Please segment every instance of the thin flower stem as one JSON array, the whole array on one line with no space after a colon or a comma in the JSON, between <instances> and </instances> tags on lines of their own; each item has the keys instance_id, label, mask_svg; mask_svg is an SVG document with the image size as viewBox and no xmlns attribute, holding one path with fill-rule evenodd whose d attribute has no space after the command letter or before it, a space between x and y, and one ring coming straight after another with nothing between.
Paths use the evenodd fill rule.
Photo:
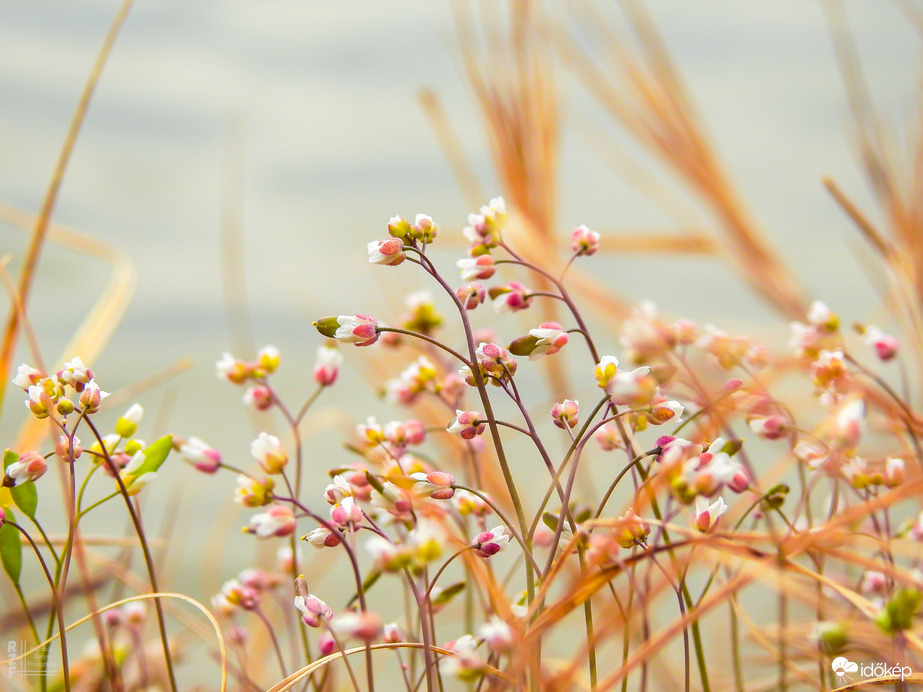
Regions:
<instances>
[{"instance_id":1,"label":"thin flower stem","mask_svg":"<svg viewBox=\"0 0 923 692\"><path fill-rule=\"evenodd\" d=\"M86 474L84 479L81 484L77 497L76 504L78 517L81 513L82 499L86 488L90 478L94 475L95 471L99 468L99 464L94 464Z\"/></svg>"},{"instance_id":2,"label":"thin flower stem","mask_svg":"<svg viewBox=\"0 0 923 692\"><path fill-rule=\"evenodd\" d=\"M487 417L494 447L504 480L516 513L520 534L525 532L526 520L522 503L504 449L484 379L477 364L477 356L473 338L473 333L466 309L452 289L437 271L428 258L421 256L422 265L426 270L442 287L454 302L462 323L469 353L468 361L482 405L484 413ZM526 574L527 596L530 604L535 595L535 581L533 571L527 567ZM531 539L523 540L525 551L531 555ZM532 679L531 683L533 690L538 682Z\"/></svg>"},{"instance_id":3,"label":"thin flower stem","mask_svg":"<svg viewBox=\"0 0 923 692\"><path fill-rule=\"evenodd\" d=\"M24 614L25 614L31 633L37 644L40 644L42 640L39 638L36 626L24 594L18 581L13 583L13 586L21 605Z\"/></svg>"},{"instance_id":4,"label":"thin flower stem","mask_svg":"<svg viewBox=\"0 0 923 692\"><path fill-rule=\"evenodd\" d=\"M305 402L294 417L294 421L296 424L300 424L304 417L326 387L327 386L322 385L317 388Z\"/></svg>"},{"instance_id":5,"label":"thin flower stem","mask_svg":"<svg viewBox=\"0 0 923 692\"><path fill-rule=\"evenodd\" d=\"M30 534L14 521L6 521L17 529L28 541L40 564L51 591L53 609L57 620L61 638L62 662L62 672L64 679L65 689L70 689L68 656L65 635L65 628L63 613L63 605L59 596L59 591L45 561ZM18 583L15 586L29 621L32 632L38 644L40 644L34 622L28 609Z\"/></svg>"},{"instance_id":6,"label":"thin flower stem","mask_svg":"<svg viewBox=\"0 0 923 692\"><path fill-rule=\"evenodd\" d=\"M349 656L344 655L340 657L346 668L353 686L356 692L362 692L355 674L350 662ZM326 619L322 619L325 628L330 635L334 642L339 652L345 652L345 649L333 629L329 624Z\"/></svg>"},{"instance_id":7,"label":"thin flower stem","mask_svg":"<svg viewBox=\"0 0 923 692\"><path fill-rule=\"evenodd\" d=\"M83 417L103 451L105 461L116 481L123 497L140 544L146 567L153 592L159 593L155 568L144 531L137 513L122 479L116 466L109 455L102 438L94 423L87 417ZM155 598L154 602L167 671L171 690L176 692L177 688L171 653L167 634L162 605L159 598Z\"/></svg>"},{"instance_id":8,"label":"thin flower stem","mask_svg":"<svg viewBox=\"0 0 923 692\"><path fill-rule=\"evenodd\" d=\"M602 408L608 404L608 395L600 401L588 417L582 428L577 434L556 473L556 480L559 481L571 459L578 442L585 437L592 434L598 428L594 428L590 433L587 432L591 425L593 420ZM554 486L552 483L547 489L543 499L539 506L529 530L529 538L532 538L549 500L554 490Z\"/></svg>"},{"instance_id":9,"label":"thin flower stem","mask_svg":"<svg viewBox=\"0 0 923 692\"><path fill-rule=\"evenodd\" d=\"M535 272L549 280L560 292L561 298L568 307L578 325L583 332L585 336L594 364L598 363L600 359L596 348L589 334L589 331L579 311L567 291L564 287L562 282L543 269L523 259L504 243L501 242L501 245L515 260L497 260L496 264L508 263L520 265Z\"/></svg>"},{"instance_id":10,"label":"thin flower stem","mask_svg":"<svg viewBox=\"0 0 923 692\"><path fill-rule=\"evenodd\" d=\"M440 576L453 560L469 550L473 550L476 546L468 545L459 550L446 560L436 573L430 582L422 599L428 602L430 598L431 592Z\"/></svg>"},{"instance_id":11,"label":"thin flower stem","mask_svg":"<svg viewBox=\"0 0 923 692\"><path fill-rule=\"evenodd\" d=\"M44 543L50 552L56 564L56 566L60 559L52 543L46 534L43 528L37 519L38 518L30 517L30 519L42 537Z\"/></svg>"},{"instance_id":12,"label":"thin flower stem","mask_svg":"<svg viewBox=\"0 0 923 692\"><path fill-rule=\"evenodd\" d=\"M515 538L522 548L527 558L527 562L531 564L537 577L541 579L542 573L530 550L527 548L528 544L519 533L512 523L495 504L483 493L470 487L463 485L456 484L451 487L461 490L464 490L477 496L483 501L493 510Z\"/></svg>"},{"instance_id":13,"label":"thin flower stem","mask_svg":"<svg viewBox=\"0 0 923 692\"><path fill-rule=\"evenodd\" d=\"M433 338L421 333L394 327L386 327L380 326L376 328L376 332L389 332L396 333L420 339L433 345L448 353L465 365L471 366L471 362L463 356L453 349L445 345Z\"/></svg>"},{"instance_id":14,"label":"thin flower stem","mask_svg":"<svg viewBox=\"0 0 923 692\"><path fill-rule=\"evenodd\" d=\"M278 639L271 623L260 608L253 609L253 611L266 627L272 641L283 678L287 677L287 672L282 651Z\"/></svg>"},{"instance_id":15,"label":"thin flower stem","mask_svg":"<svg viewBox=\"0 0 923 692\"><path fill-rule=\"evenodd\" d=\"M110 500L120 495L120 491L116 491L94 503L85 509L79 512L78 517L78 522L84 516L92 510Z\"/></svg>"}]
</instances>

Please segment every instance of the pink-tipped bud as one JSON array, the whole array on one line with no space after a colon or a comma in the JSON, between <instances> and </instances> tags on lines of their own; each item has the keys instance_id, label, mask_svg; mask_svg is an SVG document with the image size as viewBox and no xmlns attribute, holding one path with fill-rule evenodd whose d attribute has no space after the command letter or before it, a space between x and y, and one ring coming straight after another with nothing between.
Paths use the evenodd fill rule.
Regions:
<instances>
[{"instance_id":1,"label":"pink-tipped bud","mask_svg":"<svg viewBox=\"0 0 923 692\"><path fill-rule=\"evenodd\" d=\"M456 289L456 295L466 310L473 310L480 305L486 300L486 291L480 282L472 282Z\"/></svg>"},{"instance_id":2,"label":"pink-tipped bud","mask_svg":"<svg viewBox=\"0 0 923 692\"><path fill-rule=\"evenodd\" d=\"M101 390L94 380L90 380L84 387L79 399L81 405L85 414L92 414L97 412L102 400L110 394Z\"/></svg>"},{"instance_id":3,"label":"pink-tipped bud","mask_svg":"<svg viewBox=\"0 0 923 692\"><path fill-rule=\"evenodd\" d=\"M260 384L252 386L246 389L242 399L244 404L258 411L265 411L272 407L273 403L272 392L268 386Z\"/></svg>"},{"instance_id":4,"label":"pink-tipped bud","mask_svg":"<svg viewBox=\"0 0 923 692\"><path fill-rule=\"evenodd\" d=\"M473 544L475 548L475 552L480 556L486 558L493 556L508 546L510 539L507 530L504 526L497 526L491 530L482 532L475 537Z\"/></svg>"},{"instance_id":5,"label":"pink-tipped bud","mask_svg":"<svg viewBox=\"0 0 923 692\"><path fill-rule=\"evenodd\" d=\"M192 437L186 442L181 444L178 451L183 459L190 463L198 470L204 473L213 474L217 471L221 464L222 458L219 452L197 437Z\"/></svg>"},{"instance_id":6,"label":"pink-tipped bud","mask_svg":"<svg viewBox=\"0 0 923 692\"><path fill-rule=\"evenodd\" d=\"M337 378L339 369L342 364L343 360L342 354L336 349L325 346L319 346L316 352L316 359L313 374L315 381L319 386L332 386L335 382Z\"/></svg>"},{"instance_id":7,"label":"pink-tipped bud","mask_svg":"<svg viewBox=\"0 0 923 692\"><path fill-rule=\"evenodd\" d=\"M573 251L579 255L584 255L589 256L595 254L599 248L600 234L590 229L584 225L580 225L572 232L571 239L571 246Z\"/></svg>"},{"instance_id":8,"label":"pink-tipped bud","mask_svg":"<svg viewBox=\"0 0 923 692\"><path fill-rule=\"evenodd\" d=\"M351 343L357 346L368 346L374 344L379 339L378 322L374 317L366 315L357 315L351 316L341 315L334 317L326 317L319 320L314 323L315 328L323 335L345 343Z\"/></svg>"},{"instance_id":9,"label":"pink-tipped bud","mask_svg":"<svg viewBox=\"0 0 923 692\"><path fill-rule=\"evenodd\" d=\"M565 399L563 402L555 403L551 410L551 415L554 425L562 429L573 428L578 424L579 408L579 401Z\"/></svg>"},{"instance_id":10,"label":"pink-tipped bud","mask_svg":"<svg viewBox=\"0 0 923 692\"><path fill-rule=\"evenodd\" d=\"M368 249L369 263L387 266L396 266L402 263L405 259L404 247L403 240L398 238L388 238L390 239L369 242L367 247Z\"/></svg>"},{"instance_id":11,"label":"pink-tipped bud","mask_svg":"<svg viewBox=\"0 0 923 692\"><path fill-rule=\"evenodd\" d=\"M36 452L30 451L21 455L18 460L6 467L6 473L2 482L3 487L10 487L27 482L34 481L40 478L47 471L47 463L42 455Z\"/></svg>"},{"instance_id":12,"label":"pink-tipped bud","mask_svg":"<svg viewBox=\"0 0 923 692\"><path fill-rule=\"evenodd\" d=\"M456 480L453 475L445 472L437 471L428 474L421 472L413 473L409 476L416 481L413 487L414 492L417 492L437 500L447 500L452 498L455 493L454 485Z\"/></svg>"},{"instance_id":13,"label":"pink-tipped bud","mask_svg":"<svg viewBox=\"0 0 923 692\"><path fill-rule=\"evenodd\" d=\"M492 256L486 254L474 258L458 260L456 265L460 271L461 277L463 281L469 282L477 280L486 280L492 277L496 270L494 260Z\"/></svg>"},{"instance_id":14,"label":"pink-tipped bud","mask_svg":"<svg viewBox=\"0 0 923 692\"><path fill-rule=\"evenodd\" d=\"M251 517L249 525L244 532L256 534L258 538L281 537L291 535L295 531L296 521L293 511L289 505L273 504L264 512L256 514Z\"/></svg>"},{"instance_id":15,"label":"pink-tipped bud","mask_svg":"<svg viewBox=\"0 0 923 692\"><path fill-rule=\"evenodd\" d=\"M447 429L447 431L454 434L458 434L464 439L469 440L483 433L486 428L486 420L481 412L475 411L466 411L456 410L456 418Z\"/></svg>"}]
</instances>

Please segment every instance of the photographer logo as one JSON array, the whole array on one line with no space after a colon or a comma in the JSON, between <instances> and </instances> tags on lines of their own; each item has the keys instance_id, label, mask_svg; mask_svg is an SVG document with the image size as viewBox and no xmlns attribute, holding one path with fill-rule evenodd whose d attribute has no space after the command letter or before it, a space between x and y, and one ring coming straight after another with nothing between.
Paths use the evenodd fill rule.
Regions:
<instances>
[{"instance_id":1,"label":"photographer logo","mask_svg":"<svg viewBox=\"0 0 923 692\"><path fill-rule=\"evenodd\" d=\"M845 684L854 680L850 674L856 674L863 678L898 678L902 681L912 674L912 669L908 666L886 664L880 662L860 665L843 657L837 657L830 663L838 684Z\"/></svg>"}]
</instances>

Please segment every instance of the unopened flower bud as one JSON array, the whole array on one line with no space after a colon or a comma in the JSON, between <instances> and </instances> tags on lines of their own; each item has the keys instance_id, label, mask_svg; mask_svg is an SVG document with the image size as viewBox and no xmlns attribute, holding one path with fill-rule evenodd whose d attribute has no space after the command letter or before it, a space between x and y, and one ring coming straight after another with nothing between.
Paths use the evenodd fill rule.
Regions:
<instances>
[{"instance_id":1,"label":"unopened flower bud","mask_svg":"<svg viewBox=\"0 0 923 692\"><path fill-rule=\"evenodd\" d=\"M263 432L251 444L251 453L265 472L271 475L280 474L288 462L288 457L278 438Z\"/></svg>"},{"instance_id":2,"label":"unopened flower bud","mask_svg":"<svg viewBox=\"0 0 923 692\"><path fill-rule=\"evenodd\" d=\"M486 420L481 412L475 411L466 411L456 410L456 418L447 429L447 431L454 434L458 434L464 439L469 440L483 433L486 428Z\"/></svg>"},{"instance_id":3,"label":"unopened flower bud","mask_svg":"<svg viewBox=\"0 0 923 692\"><path fill-rule=\"evenodd\" d=\"M313 374L315 381L321 386L332 386L335 382L337 378L339 369L343 361L343 356L337 349L325 346L319 346L316 352L316 359Z\"/></svg>"},{"instance_id":4,"label":"unopened flower bud","mask_svg":"<svg viewBox=\"0 0 923 692\"><path fill-rule=\"evenodd\" d=\"M368 259L369 263L387 266L396 266L402 263L405 259L404 247L403 240L398 238L390 238L386 240L374 241L368 242Z\"/></svg>"},{"instance_id":5,"label":"unopened flower bud","mask_svg":"<svg viewBox=\"0 0 923 692\"><path fill-rule=\"evenodd\" d=\"M128 439L133 437L143 416L143 409L139 404L134 404L116 421L115 432L124 439Z\"/></svg>"},{"instance_id":6,"label":"unopened flower bud","mask_svg":"<svg viewBox=\"0 0 923 692\"><path fill-rule=\"evenodd\" d=\"M579 401L565 399L563 402L555 403L551 410L551 415L554 425L562 429L573 428L578 424L579 408Z\"/></svg>"},{"instance_id":7,"label":"unopened flower bud","mask_svg":"<svg viewBox=\"0 0 923 692\"><path fill-rule=\"evenodd\" d=\"M2 487L12 487L16 485L36 480L42 476L47 469L47 463L43 456L37 452L31 451L20 455L17 461L12 463L6 467L6 472L2 482Z\"/></svg>"},{"instance_id":8,"label":"unopened flower bud","mask_svg":"<svg viewBox=\"0 0 923 692\"><path fill-rule=\"evenodd\" d=\"M590 229L584 225L580 225L572 232L571 239L571 246L573 251L579 255L584 255L589 256L595 254L599 247L600 234Z\"/></svg>"}]
</instances>

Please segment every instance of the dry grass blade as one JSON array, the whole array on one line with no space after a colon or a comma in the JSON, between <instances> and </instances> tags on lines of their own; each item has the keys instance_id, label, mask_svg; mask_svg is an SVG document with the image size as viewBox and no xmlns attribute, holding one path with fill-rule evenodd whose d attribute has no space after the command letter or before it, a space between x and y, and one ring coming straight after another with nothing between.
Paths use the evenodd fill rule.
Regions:
<instances>
[{"instance_id":1,"label":"dry grass blade","mask_svg":"<svg viewBox=\"0 0 923 692\"><path fill-rule=\"evenodd\" d=\"M204 614L211 624L218 642L221 666L221 673L220 692L227 692L227 654L224 640L219 623L205 606L196 600L183 594L168 592L158 592L160 593L141 594L110 603L94 611L65 627L65 632L69 632L79 626L91 620L100 614L129 603L158 599L174 599L186 602L192 605ZM7 666L11 663L20 661L40 650L60 638L60 633L52 636L34 647L6 660L0 661L0 666Z\"/></svg>"},{"instance_id":2,"label":"dry grass blade","mask_svg":"<svg viewBox=\"0 0 923 692\"><path fill-rule=\"evenodd\" d=\"M334 653L319 659L302 668L270 688L265 692L281 692L292 688L294 684L304 679L328 665L347 656L366 652L366 646L361 646ZM369 647L372 651L392 649L424 649L423 644L412 642L400 642L394 643L373 644ZM511 682L514 680L501 671L491 666L485 666L485 672ZM457 656L456 652L436 646L431 646L429 650L447 656Z\"/></svg>"},{"instance_id":3,"label":"dry grass blade","mask_svg":"<svg viewBox=\"0 0 923 692\"><path fill-rule=\"evenodd\" d=\"M113 267L112 275L97 301L85 318L57 362L78 354L89 364L100 354L110 339L131 301L136 281L134 266L126 253L94 238L58 224L50 223L47 227L47 237L48 241L77 252L104 260ZM19 228L28 229L38 222L37 217L19 209L0 203L0 220ZM25 425L18 442L21 446L32 447L48 428L43 421L32 418Z\"/></svg>"},{"instance_id":4,"label":"dry grass blade","mask_svg":"<svg viewBox=\"0 0 923 692\"><path fill-rule=\"evenodd\" d=\"M106 63L134 0L123 0L98 53L97 57L83 90L71 122L39 214L31 225L32 234L21 273L18 294L23 306L27 305L31 286L34 278L41 249L45 241L62 182L92 97ZM0 403L2 401L16 345L19 326L19 311L13 310L8 318L0 350Z\"/></svg>"},{"instance_id":5,"label":"dry grass blade","mask_svg":"<svg viewBox=\"0 0 923 692\"><path fill-rule=\"evenodd\" d=\"M699 198L726 234L734 264L754 291L786 315L797 318L804 314L805 304L796 282L747 211L709 143L692 104L680 82L668 54L651 22L639 4L624 3L628 22L639 43L640 59L630 55L620 38L608 28L609 22L587 4L574 13L576 20L586 28L591 21L594 31L603 31L614 55L606 69L572 38L560 30L553 32L554 41L562 57L593 95L631 135L670 170Z\"/></svg>"}]
</instances>

